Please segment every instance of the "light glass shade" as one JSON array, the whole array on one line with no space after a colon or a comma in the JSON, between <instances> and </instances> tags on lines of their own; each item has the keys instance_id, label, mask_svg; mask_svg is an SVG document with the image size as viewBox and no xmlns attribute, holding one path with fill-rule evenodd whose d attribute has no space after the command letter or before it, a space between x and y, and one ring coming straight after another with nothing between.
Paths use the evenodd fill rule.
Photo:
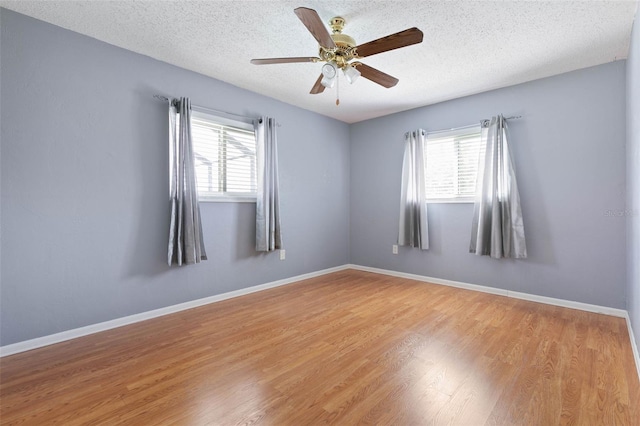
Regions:
<instances>
[{"instance_id":1,"label":"light glass shade","mask_svg":"<svg viewBox=\"0 0 640 426\"><path fill-rule=\"evenodd\" d=\"M321 82L322 85L327 88L331 88L334 86L336 78L335 77L331 78L324 76Z\"/></svg>"},{"instance_id":2,"label":"light glass shade","mask_svg":"<svg viewBox=\"0 0 640 426\"><path fill-rule=\"evenodd\" d=\"M324 77L329 78L333 78L336 76L337 72L337 67L333 62L329 62L325 64L324 64L322 68L322 73Z\"/></svg>"},{"instance_id":3,"label":"light glass shade","mask_svg":"<svg viewBox=\"0 0 640 426\"><path fill-rule=\"evenodd\" d=\"M355 67L349 65L344 69L344 73L348 82L351 84L353 84L361 74Z\"/></svg>"},{"instance_id":4,"label":"light glass shade","mask_svg":"<svg viewBox=\"0 0 640 426\"><path fill-rule=\"evenodd\" d=\"M329 63L324 64L322 68L322 72L323 78L321 81L322 85L327 88L331 88L334 86L337 75L337 68L336 64L332 62L327 62Z\"/></svg>"}]
</instances>

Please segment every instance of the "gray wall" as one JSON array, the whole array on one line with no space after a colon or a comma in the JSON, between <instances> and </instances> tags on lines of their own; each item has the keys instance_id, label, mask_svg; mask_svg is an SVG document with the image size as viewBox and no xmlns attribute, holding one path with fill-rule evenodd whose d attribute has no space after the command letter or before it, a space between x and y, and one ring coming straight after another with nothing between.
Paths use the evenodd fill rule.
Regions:
<instances>
[{"instance_id":1,"label":"gray wall","mask_svg":"<svg viewBox=\"0 0 640 426\"><path fill-rule=\"evenodd\" d=\"M627 266L628 270L627 285L627 308L635 335L636 344L640 347L640 24L637 13L631 38L630 52L627 61L627 208Z\"/></svg>"},{"instance_id":2,"label":"gray wall","mask_svg":"<svg viewBox=\"0 0 640 426\"><path fill-rule=\"evenodd\" d=\"M358 123L351 126L351 262L357 264L617 308L625 308L626 253L625 244L625 218L614 215L625 209L625 61L620 61ZM426 252L401 246L399 255L392 255L392 245L396 242L399 202L399 194L404 132L421 127L431 131L472 124L499 113L524 116L509 123L528 246L529 258L525 260L497 260L468 253L473 204L429 204L430 250Z\"/></svg>"},{"instance_id":3,"label":"gray wall","mask_svg":"<svg viewBox=\"0 0 640 426\"><path fill-rule=\"evenodd\" d=\"M0 8L1 12L1 221L1 345L8 344L347 263L349 259L349 132L346 124L229 85ZM191 96L193 104L254 116L264 114L278 119L283 236L288 258L280 262L277 253L266 255L254 252L255 203L219 203L200 204L209 260L196 266L169 268L165 263L168 228L168 196L167 107L151 95Z\"/></svg>"},{"instance_id":4,"label":"gray wall","mask_svg":"<svg viewBox=\"0 0 640 426\"><path fill-rule=\"evenodd\" d=\"M350 126L226 84L11 12L0 8L0 112L0 225L3 233L0 248L0 346L342 264L353 263L625 309L625 281L634 329L640 333L639 217L616 214L628 208L638 209L640 182L639 77L638 30L636 25L627 72L628 126L627 158L629 189L625 195L625 62L618 62L367 121ZM279 261L277 256L253 252L254 204L210 203L201 205L209 261L185 268L170 268L165 265L168 221L166 106L151 97L154 93L191 97L194 104L250 115L266 114L277 118L282 125L279 132L283 222L287 261ZM467 254L472 208L470 204L430 204L431 249L427 252L401 248L399 256L390 254L396 239L403 132L419 127L434 130L471 124L498 112L525 116L510 125L531 258L522 261L496 260ZM634 232L625 251L625 229Z\"/></svg>"}]
</instances>

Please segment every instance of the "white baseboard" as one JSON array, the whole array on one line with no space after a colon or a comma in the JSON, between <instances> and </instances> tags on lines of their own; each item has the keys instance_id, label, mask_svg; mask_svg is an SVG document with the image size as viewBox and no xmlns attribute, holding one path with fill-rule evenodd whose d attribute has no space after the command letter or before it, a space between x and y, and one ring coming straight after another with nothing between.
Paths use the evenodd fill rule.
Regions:
<instances>
[{"instance_id":1,"label":"white baseboard","mask_svg":"<svg viewBox=\"0 0 640 426\"><path fill-rule=\"evenodd\" d=\"M638 376L640 379L640 356L633 331L629 315L628 314L625 316L629 335L629 337L632 349Z\"/></svg>"},{"instance_id":2,"label":"white baseboard","mask_svg":"<svg viewBox=\"0 0 640 426\"><path fill-rule=\"evenodd\" d=\"M535 295L473 284L430 277L370 267L351 264L347 268L369 272L393 276L454 287L487 293L536 302L608 315L624 318L628 316L627 311L625 310L560 299Z\"/></svg>"},{"instance_id":3,"label":"white baseboard","mask_svg":"<svg viewBox=\"0 0 640 426\"><path fill-rule=\"evenodd\" d=\"M8 356L92 334L166 315L193 308L277 287L339 271L348 269L347 265L335 267L300 275L238 290L191 301L115 319L54 334L28 340L0 347L0 357Z\"/></svg>"}]
</instances>

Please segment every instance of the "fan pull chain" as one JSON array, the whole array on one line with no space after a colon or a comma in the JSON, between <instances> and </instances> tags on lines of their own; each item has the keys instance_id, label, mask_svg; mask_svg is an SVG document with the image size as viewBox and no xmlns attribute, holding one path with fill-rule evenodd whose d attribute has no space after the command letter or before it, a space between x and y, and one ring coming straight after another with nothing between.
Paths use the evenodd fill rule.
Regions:
<instances>
[{"instance_id":1,"label":"fan pull chain","mask_svg":"<svg viewBox=\"0 0 640 426\"><path fill-rule=\"evenodd\" d=\"M336 75L336 106L339 106L340 101L339 98L339 88L340 84L339 81L339 72L337 72Z\"/></svg>"}]
</instances>

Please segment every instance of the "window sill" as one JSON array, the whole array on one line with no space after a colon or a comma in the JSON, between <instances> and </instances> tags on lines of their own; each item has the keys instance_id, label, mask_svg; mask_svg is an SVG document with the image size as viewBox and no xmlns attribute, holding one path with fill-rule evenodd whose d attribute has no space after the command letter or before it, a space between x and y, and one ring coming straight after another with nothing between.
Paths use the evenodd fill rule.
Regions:
<instances>
[{"instance_id":1,"label":"window sill","mask_svg":"<svg viewBox=\"0 0 640 426\"><path fill-rule=\"evenodd\" d=\"M198 200L199 203L256 203L256 197L248 196L244 197L238 196L221 196L217 197L200 197Z\"/></svg>"},{"instance_id":2,"label":"window sill","mask_svg":"<svg viewBox=\"0 0 640 426\"><path fill-rule=\"evenodd\" d=\"M476 201L474 199L462 198L447 198L443 199L430 199L426 200L427 204L472 204Z\"/></svg>"}]
</instances>

